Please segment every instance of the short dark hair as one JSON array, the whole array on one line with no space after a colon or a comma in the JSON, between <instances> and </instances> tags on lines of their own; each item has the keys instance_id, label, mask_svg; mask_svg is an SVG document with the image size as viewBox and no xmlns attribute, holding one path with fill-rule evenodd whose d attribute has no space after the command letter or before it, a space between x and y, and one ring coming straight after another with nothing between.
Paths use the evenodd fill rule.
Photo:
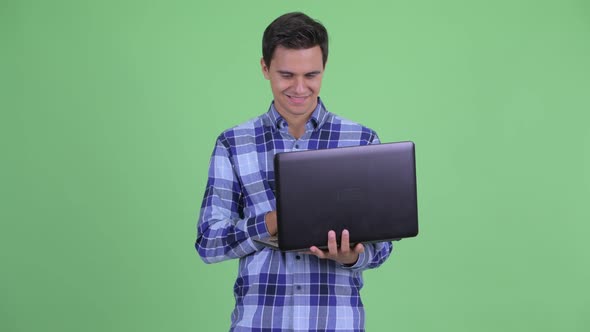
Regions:
<instances>
[{"instance_id":1,"label":"short dark hair","mask_svg":"<svg viewBox=\"0 0 590 332\"><path fill-rule=\"evenodd\" d=\"M267 67L270 67L272 57L277 46L281 46L290 49L308 49L319 45L322 52L323 65L325 66L328 56L328 34L326 29L322 24L303 13L299 12L291 12L283 15L274 20L265 30L263 36L262 45L263 59Z\"/></svg>"}]
</instances>

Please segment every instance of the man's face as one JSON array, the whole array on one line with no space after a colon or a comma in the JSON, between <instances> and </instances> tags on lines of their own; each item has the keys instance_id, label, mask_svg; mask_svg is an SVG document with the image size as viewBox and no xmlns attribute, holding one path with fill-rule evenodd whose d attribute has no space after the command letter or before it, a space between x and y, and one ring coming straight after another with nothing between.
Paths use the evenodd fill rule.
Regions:
<instances>
[{"instance_id":1,"label":"man's face","mask_svg":"<svg viewBox=\"0 0 590 332\"><path fill-rule=\"evenodd\" d=\"M264 77L270 81L276 109L287 121L303 118L308 118L314 110L317 105L317 98L320 91L324 69L321 47L317 46L307 49L289 49L279 46L275 49L269 68L261 58L261 64Z\"/></svg>"}]
</instances>

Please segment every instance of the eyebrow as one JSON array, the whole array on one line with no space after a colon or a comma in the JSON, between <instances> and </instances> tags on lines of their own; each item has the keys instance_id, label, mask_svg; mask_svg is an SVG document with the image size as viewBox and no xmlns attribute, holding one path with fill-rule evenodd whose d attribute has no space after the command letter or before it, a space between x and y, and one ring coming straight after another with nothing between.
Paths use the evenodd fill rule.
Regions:
<instances>
[{"instance_id":1,"label":"eyebrow","mask_svg":"<svg viewBox=\"0 0 590 332\"><path fill-rule=\"evenodd\" d=\"M284 74L294 75L295 74L289 71L279 70L276 71L279 72L277 73L285 75ZM303 74L306 75L316 75L321 73L321 71L317 70L315 71L310 72Z\"/></svg>"}]
</instances>

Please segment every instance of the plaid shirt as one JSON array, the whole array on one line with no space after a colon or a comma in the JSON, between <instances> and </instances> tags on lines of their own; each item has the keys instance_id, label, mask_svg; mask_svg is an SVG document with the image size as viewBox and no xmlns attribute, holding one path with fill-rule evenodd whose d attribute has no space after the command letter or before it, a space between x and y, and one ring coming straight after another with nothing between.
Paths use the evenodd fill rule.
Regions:
<instances>
[{"instance_id":1,"label":"plaid shirt","mask_svg":"<svg viewBox=\"0 0 590 332\"><path fill-rule=\"evenodd\" d=\"M379 144L379 139L374 131L328 112L318 97L318 104L306 126L305 134L297 140L289 133L287 124L271 103L269 112L224 132L218 138L211 159L208 180L200 213L196 249L205 262L212 263L239 257L239 271L234 287L236 305L232 315L231 331L364 331L365 315L359 292L363 285L362 270L379 266L386 260L393 248L390 242L365 244L365 249L354 266L348 267L331 260L322 260L307 254L275 251L257 243L252 239L270 237L265 225L265 213L276 209L273 164L274 155L280 152L311 149L319 149L372 144Z\"/></svg>"}]
</instances>

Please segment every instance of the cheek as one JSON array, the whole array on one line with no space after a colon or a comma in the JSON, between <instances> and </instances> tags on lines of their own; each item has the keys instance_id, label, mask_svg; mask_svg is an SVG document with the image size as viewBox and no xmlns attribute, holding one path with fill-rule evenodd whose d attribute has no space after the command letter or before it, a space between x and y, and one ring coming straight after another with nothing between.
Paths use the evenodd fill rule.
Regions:
<instances>
[{"instance_id":1,"label":"cheek","mask_svg":"<svg viewBox=\"0 0 590 332\"><path fill-rule=\"evenodd\" d=\"M273 82L272 86L272 90L277 93L279 93L284 91L289 88L289 84L284 82Z\"/></svg>"},{"instance_id":2,"label":"cheek","mask_svg":"<svg viewBox=\"0 0 590 332\"><path fill-rule=\"evenodd\" d=\"M319 91L321 86L321 81L315 81L311 83L310 82L309 86L316 94L320 92Z\"/></svg>"}]
</instances>

